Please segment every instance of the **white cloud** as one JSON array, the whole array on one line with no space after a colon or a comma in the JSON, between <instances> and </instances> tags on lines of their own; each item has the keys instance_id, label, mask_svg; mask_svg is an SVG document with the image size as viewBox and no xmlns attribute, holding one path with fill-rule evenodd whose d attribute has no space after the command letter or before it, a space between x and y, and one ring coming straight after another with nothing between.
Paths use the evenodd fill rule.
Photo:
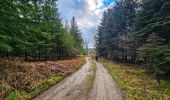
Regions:
<instances>
[{"instance_id":1,"label":"white cloud","mask_svg":"<svg viewBox=\"0 0 170 100\"><path fill-rule=\"evenodd\" d=\"M86 1L88 4L91 11L94 11L98 9L102 9L100 8L104 6L103 2L105 1L102 0L86 0Z\"/></svg>"},{"instance_id":2,"label":"white cloud","mask_svg":"<svg viewBox=\"0 0 170 100\"><path fill-rule=\"evenodd\" d=\"M58 3L60 13L61 11L61 16L62 16L64 20L66 20L70 21L73 15L74 16L75 16L79 27L83 34L83 37L87 39L87 38L91 37L92 39L94 36L94 30L92 33L91 30L95 28L93 27L97 27L97 26L100 22L102 15L105 9L107 9L107 7L104 7L104 1L106 0L59 0ZM93 41L91 44L91 48L93 44L94 45ZM90 40L92 40L91 38Z\"/></svg>"}]
</instances>

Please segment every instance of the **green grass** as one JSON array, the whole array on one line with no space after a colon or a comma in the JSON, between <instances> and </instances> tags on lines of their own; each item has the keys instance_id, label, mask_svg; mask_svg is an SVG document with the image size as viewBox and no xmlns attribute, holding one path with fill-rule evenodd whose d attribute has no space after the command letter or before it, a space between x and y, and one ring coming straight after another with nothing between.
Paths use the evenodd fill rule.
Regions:
<instances>
[{"instance_id":1,"label":"green grass","mask_svg":"<svg viewBox=\"0 0 170 100\"><path fill-rule=\"evenodd\" d=\"M61 76L54 76L50 78L50 79L40 82L35 89L35 90L30 93L31 97L35 96L36 95L40 92L46 90L48 88L50 87L48 86L51 86L57 83L63 79L65 77Z\"/></svg>"},{"instance_id":2,"label":"green grass","mask_svg":"<svg viewBox=\"0 0 170 100\"><path fill-rule=\"evenodd\" d=\"M20 95L21 96L20 92L16 90L17 91L13 91L3 100L19 100Z\"/></svg>"},{"instance_id":3,"label":"green grass","mask_svg":"<svg viewBox=\"0 0 170 100\"><path fill-rule=\"evenodd\" d=\"M143 69L136 65L128 64L122 64L114 62L113 62L106 60L102 59L104 60L101 60L102 64L107 68L109 72L112 76L113 78L121 89L123 94L123 96L125 99L126 100L170 100L170 83L169 81L161 80L161 85L159 86L157 82L153 77L152 75L147 75Z\"/></svg>"},{"instance_id":4,"label":"green grass","mask_svg":"<svg viewBox=\"0 0 170 100\"><path fill-rule=\"evenodd\" d=\"M92 86L95 79L95 75L97 67L96 69L96 65L92 59L91 62L92 60L91 70L92 74L87 75L86 80L86 85L91 87L88 88L91 89Z\"/></svg>"},{"instance_id":5,"label":"green grass","mask_svg":"<svg viewBox=\"0 0 170 100\"><path fill-rule=\"evenodd\" d=\"M93 60L90 60L92 64L91 67L91 69L90 69L88 74L86 76L81 88L79 93L77 93L78 95L79 96L75 99L73 100L88 100L90 91L92 89L95 78L96 70L96 65Z\"/></svg>"},{"instance_id":6,"label":"green grass","mask_svg":"<svg viewBox=\"0 0 170 100\"><path fill-rule=\"evenodd\" d=\"M13 91L6 97L5 96L5 100L23 100L30 99L35 96L39 94L40 92L44 91L53 85L59 82L63 79L65 78L62 76L54 76L46 80L40 82L35 86L34 90L29 93L28 93L24 91L17 90Z\"/></svg>"}]
</instances>

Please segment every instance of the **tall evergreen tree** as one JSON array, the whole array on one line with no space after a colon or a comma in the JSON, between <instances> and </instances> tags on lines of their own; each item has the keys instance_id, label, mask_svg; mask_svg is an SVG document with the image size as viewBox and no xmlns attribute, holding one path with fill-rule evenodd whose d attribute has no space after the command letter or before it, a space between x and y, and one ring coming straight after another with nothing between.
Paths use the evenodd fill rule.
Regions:
<instances>
[{"instance_id":1,"label":"tall evergreen tree","mask_svg":"<svg viewBox=\"0 0 170 100\"><path fill-rule=\"evenodd\" d=\"M170 5L170 1L166 0L143 0L140 2L132 0L117 0L114 6L106 11L103 15L103 17L99 26L96 38L96 45L97 51L100 55L110 59L114 59L120 61L142 62L146 63L150 63L151 71L152 71L158 75L161 71L165 74L169 73L169 69L170 67L168 67L169 61L169 46L170 40L169 29L170 23L169 25L170 8L169 3ZM148 70L150 69L148 66Z\"/></svg>"},{"instance_id":2,"label":"tall evergreen tree","mask_svg":"<svg viewBox=\"0 0 170 100\"><path fill-rule=\"evenodd\" d=\"M133 45L134 47L133 41L134 43L134 39L132 34L133 32L133 22L135 15L135 8L136 2L135 2L131 0L119 0L121 1L116 1L115 5L111 8L107 10L108 11L104 13L104 16L101 23L99 28L98 29L98 34L97 38L98 44L96 44L103 47L101 48L106 48L102 51L104 51L107 58L126 60L127 62L128 56L132 56L130 60L134 60L134 56L135 55L133 55L127 52L133 52L135 51ZM97 49L99 49L98 46ZM100 39L100 44L99 42Z\"/></svg>"},{"instance_id":3,"label":"tall evergreen tree","mask_svg":"<svg viewBox=\"0 0 170 100\"><path fill-rule=\"evenodd\" d=\"M44 59L45 60L64 57L65 56L73 55L75 51L73 49L71 53L68 49L73 48L71 49L76 48L80 50L82 44L81 33L77 26L76 22L74 22L74 26L75 30L72 35L68 33L68 29L64 28L63 23L62 25L62 20L58 11L57 4L57 0L12 0L8 1L4 0L1 0L0 3L1 10L0 11L1 15L0 16L0 57L9 56L25 56L26 61L29 55L31 57L35 59L36 61L38 57L40 61L42 59Z\"/></svg>"},{"instance_id":4,"label":"tall evergreen tree","mask_svg":"<svg viewBox=\"0 0 170 100\"><path fill-rule=\"evenodd\" d=\"M151 67L156 73L158 69L162 71L167 74L168 73L170 68L167 66L169 63L169 59L170 55L169 50L170 49L168 45L169 45L170 37L169 33L170 25L169 20L170 22L170 11L169 13L170 7L170 1L168 0L143 0L142 3L141 10L139 10L138 14L137 14L135 26L135 31L138 41L138 47L141 48L141 46L143 47L145 52L144 54L145 56L143 57L144 61L149 62L151 62L151 64L149 67ZM165 40L160 42L162 42L162 44L157 44L160 43L158 40ZM143 51L140 51L139 54L143 53ZM155 65L157 67L154 67ZM154 36L153 34L154 32ZM152 66L153 64L154 66Z\"/></svg>"},{"instance_id":5,"label":"tall evergreen tree","mask_svg":"<svg viewBox=\"0 0 170 100\"><path fill-rule=\"evenodd\" d=\"M81 33L78 27L77 23L75 19L75 17L72 17L70 31L70 33L74 39L74 46L76 51L79 52L82 50L83 46L82 47L83 40L81 36Z\"/></svg>"},{"instance_id":6,"label":"tall evergreen tree","mask_svg":"<svg viewBox=\"0 0 170 100\"><path fill-rule=\"evenodd\" d=\"M141 10L139 10L139 12L136 18L136 23L135 27L136 35L140 38L141 42L145 41L147 37L150 33L154 32L159 36L167 40L164 42L168 42L170 40L170 36L168 32L170 31L168 27L169 26L170 26L170 8L170 1L168 0L143 0L142 3Z\"/></svg>"}]
</instances>

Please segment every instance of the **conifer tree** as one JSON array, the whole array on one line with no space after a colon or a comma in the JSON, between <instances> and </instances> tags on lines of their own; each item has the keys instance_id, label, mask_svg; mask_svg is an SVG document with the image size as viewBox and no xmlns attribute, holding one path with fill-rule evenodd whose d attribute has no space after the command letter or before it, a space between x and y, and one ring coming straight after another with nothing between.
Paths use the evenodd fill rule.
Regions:
<instances>
[{"instance_id":1,"label":"conifer tree","mask_svg":"<svg viewBox=\"0 0 170 100\"><path fill-rule=\"evenodd\" d=\"M70 53L69 49L71 49L75 48L79 50L80 53L82 42L81 33L74 21L75 27L75 32L72 34L67 34L69 33L69 29L67 29L63 26L57 6L57 0L11 0L1 0L0 3L0 14L1 12L0 19L0 57L15 56L25 57L26 61L28 57L33 59L36 60L47 60L51 59L64 57L73 55L74 53L78 51L73 50Z\"/></svg>"},{"instance_id":2,"label":"conifer tree","mask_svg":"<svg viewBox=\"0 0 170 100\"><path fill-rule=\"evenodd\" d=\"M83 47L82 42L83 44L83 40L81 36L81 33L78 27L75 17L72 17L70 30L70 34L71 34L74 40L74 43L75 51L77 51L77 53L81 53L79 52L81 51Z\"/></svg>"}]
</instances>

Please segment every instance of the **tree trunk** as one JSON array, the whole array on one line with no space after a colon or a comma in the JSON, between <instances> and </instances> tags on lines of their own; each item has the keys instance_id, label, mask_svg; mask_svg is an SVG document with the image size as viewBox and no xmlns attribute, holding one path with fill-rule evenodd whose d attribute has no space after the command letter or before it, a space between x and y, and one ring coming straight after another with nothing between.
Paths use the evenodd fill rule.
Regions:
<instances>
[{"instance_id":1,"label":"tree trunk","mask_svg":"<svg viewBox=\"0 0 170 100\"><path fill-rule=\"evenodd\" d=\"M40 48L39 47L38 54L39 62L41 59Z\"/></svg>"},{"instance_id":2,"label":"tree trunk","mask_svg":"<svg viewBox=\"0 0 170 100\"><path fill-rule=\"evenodd\" d=\"M34 61L36 61L36 53L34 53Z\"/></svg>"},{"instance_id":3,"label":"tree trunk","mask_svg":"<svg viewBox=\"0 0 170 100\"><path fill-rule=\"evenodd\" d=\"M47 61L48 60L47 55L47 50L45 53L45 61Z\"/></svg>"},{"instance_id":4,"label":"tree trunk","mask_svg":"<svg viewBox=\"0 0 170 100\"><path fill-rule=\"evenodd\" d=\"M54 50L52 48L52 52L51 55L53 61L54 59Z\"/></svg>"},{"instance_id":5,"label":"tree trunk","mask_svg":"<svg viewBox=\"0 0 170 100\"><path fill-rule=\"evenodd\" d=\"M25 58L24 57L25 61L29 60L27 58L27 51L25 51L25 56L24 54Z\"/></svg>"}]
</instances>

